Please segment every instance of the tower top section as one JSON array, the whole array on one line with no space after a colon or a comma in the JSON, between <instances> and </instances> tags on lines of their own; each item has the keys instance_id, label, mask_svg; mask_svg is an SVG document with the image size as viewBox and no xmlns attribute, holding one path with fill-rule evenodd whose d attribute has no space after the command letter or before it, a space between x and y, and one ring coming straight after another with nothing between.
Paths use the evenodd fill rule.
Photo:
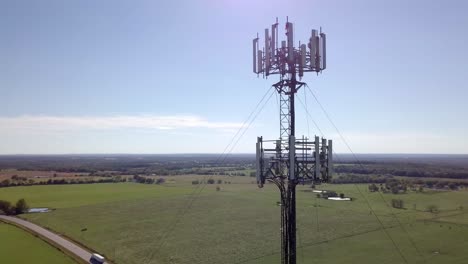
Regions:
<instances>
[{"instance_id":1,"label":"tower top section","mask_svg":"<svg viewBox=\"0 0 468 264\"><path fill-rule=\"evenodd\" d=\"M271 30L266 28L264 34L264 46L260 48L260 40L258 36L253 40L253 72L259 75L261 74L265 77L274 74L279 74L283 76L287 74L298 74L301 78L305 72L320 72L326 68L326 34L321 30L312 29L310 37L306 45L299 42L297 46L294 46L294 24L289 21L285 23L285 31L286 39L282 40L279 36L279 25L277 19L276 23L271 26Z\"/></svg>"}]
</instances>

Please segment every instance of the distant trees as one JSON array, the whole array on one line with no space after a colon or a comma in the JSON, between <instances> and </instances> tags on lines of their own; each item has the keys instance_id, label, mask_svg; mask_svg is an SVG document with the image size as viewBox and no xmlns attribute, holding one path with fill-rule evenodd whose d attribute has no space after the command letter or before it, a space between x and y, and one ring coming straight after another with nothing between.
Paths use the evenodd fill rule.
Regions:
<instances>
[{"instance_id":1,"label":"distant trees","mask_svg":"<svg viewBox=\"0 0 468 264\"><path fill-rule=\"evenodd\" d=\"M13 208L10 202L8 201L0 200L0 212L2 212L7 215L10 215L17 210L13 210Z\"/></svg>"},{"instance_id":2,"label":"distant trees","mask_svg":"<svg viewBox=\"0 0 468 264\"><path fill-rule=\"evenodd\" d=\"M49 172L52 179L60 178L65 173L72 173L110 177L117 175L172 175L206 175L255 176L255 158L251 156L229 156L221 166L218 161L219 156L202 156L192 157L170 156L151 156L131 157L116 156L111 159L105 159L101 156L72 159L65 157L14 157L6 159L0 159L0 169L14 168L18 170L43 171ZM451 163L444 163L441 158L436 161L426 160L423 164L424 159L418 160L397 160L391 158L385 161L373 160L362 160L358 163L350 160L343 160L334 166L336 176L331 180L336 183L382 183L389 177L396 176L411 177L415 179L438 178L468 179L468 165L458 162L456 167Z\"/></svg>"},{"instance_id":3,"label":"distant trees","mask_svg":"<svg viewBox=\"0 0 468 264\"><path fill-rule=\"evenodd\" d=\"M126 179L119 175L112 177L113 181L116 182L123 182L124 179Z\"/></svg>"},{"instance_id":4,"label":"distant trees","mask_svg":"<svg viewBox=\"0 0 468 264\"><path fill-rule=\"evenodd\" d=\"M394 186L390 187L391 192L394 194L398 194L400 190L398 187L399 186Z\"/></svg>"},{"instance_id":5,"label":"distant trees","mask_svg":"<svg viewBox=\"0 0 468 264\"><path fill-rule=\"evenodd\" d=\"M137 175L134 175L133 177L133 181L137 183L147 184L151 184L154 183L154 179L149 178Z\"/></svg>"},{"instance_id":6,"label":"distant trees","mask_svg":"<svg viewBox=\"0 0 468 264\"><path fill-rule=\"evenodd\" d=\"M389 178L382 184L380 184L380 188L374 183L368 185L369 192L376 192L380 191L384 193L390 193L396 194L405 193L409 190L417 192L424 192L424 188L434 189L457 190L462 187L468 187L468 182L449 181L441 180L424 180L420 179L414 180Z\"/></svg>"},{"instance_id":7,"label":"distant trees","mask_svg":"<svg viewBox=\"0 0 468 264\"><path fill-rule=\"evenodd\" d=\"M338 175L332 178L331 183L340 184L348 184L367 183L385 183L389 178L390 177L386 177L377 175L369 175L349 174L341 174L343 175Z\"/></svg>"},{"instance_id":8,"label":"distant trees","mask_svg":"<svg viewBox=\"0 0 468 264\"><path fill-rule=\"evenodd\" d=\"M428 188L433 188L435 183L434 181L428 181L427 180L426 185Z\"/></svg>"},{"instance_id":9,"label":"distant trees","mask_svg":"<svg viewBox=\"0 0 468 264\"><path fill-rule=\"evenodd\" d=\"M16 214L21 214L27 212L29 209L29 207L25 200L25 199L22 198L18 200L16 204L16 209L15 207Z\"/></svg>"},{"instance_id":10,"label":"distant trees","mask_svg":"<svg viewBox=\"0 0 468 264\"><path fill-rule=\"evenodd\" d=\"M395 179L392 179L385 182L385 188L390 191L394 194L397 194L401 192L405 193L407 189L406 184L407 184L406 182Z\"/></svg>"},{"instance_id":11,"label":"distant trees","mask_svg":"<svg viewBox=\"0 0 468 264\"><path fill-rule=\"evenodd\" d=\"M13 176L12 178L4 180L0 182L0 188L3 187L27 186L34 185L53 185L76 184L83 184L104 183L108 183L127 182L126 178L119 176L114 177L110 178L78 178L64 179L66 178L60 179L51 179L40 181L36 181L32 179L28 179L24 177Z\"/></svg>"},{"instance_id":12,"label":"distant trees","mask_svg":"<svg viewBox=\"0 0 468 264\"><path fill-rule=\"evenodd\" d=\"M145 179L144 183L149 184L154 184L155 182L156 181L152 178L145 178Z\"/></svg>"},{"instance_id":13,"label":"distant trees","mask_svg":"<svg viewBox=\"0 0 468 264\"><path fill-rule=\"evenodd\" d=\"M6 179L0 182L0 187L6 187L10 186L10 180L8 179Z\"/></svg>"},{"instance_id":14,"label":"distant trees","mask_svg":"<svg viewBox=\"0 0 468 264\"><path fill-rule=\"evenodd\" d=\"M155 183L159 185L165 183L165 179L163 178L158 178Z\"/></svg>"},{"instance_id":15,"label":"distant trees","mask_svg":"<svg viewBox=\"0 0 468 264\"><path fill-rule=\"evenodd\" d=\"M428 205L426 208L426 211L436 214L439 212L439 209L437 205L431 204L432 205Z\"/></svg>"},{"instance_id":16,"label":"distant trees","mask_svg":"<svg viewBox=\"0 0 468 264\"><path fill-rule=\"evenodd\" d=\"M133 175L133 181L139 183L145 183L146 178L138 175Z\"/></svg>"},{"instance_id":17,"label":"distant trees","mask_svg":"<svg viewBox=\"0 0 468 264\"><path fill-rule=\"evenodd\" d=\"M393 208L402 209L404 208L404 204L403 200L399 199L392 199L392 206Z\"/></svg>"},{"instance_id":18,"label":"distant trees","mask_svg":"<svg viewBox=\"0 0 468 264\"><path fill-rule=\"evenodd\" d=\"M137 183L148 184L156 184L160 185L164 183L165 183L166 180L165 179L161 177L161 178L156 179L149 177L147 177L136 175L133 176L133 181Z\"/></svg>"},{"instance_id":19,"label":"distant trees","mask_svg":"<svg viewBox=\"0 0 468 264\"><path fill-rule=\"evenodd\" d=\"M354 164L336 165L334 169L336 173L370 175L374 175L378 174L382 175L401 176L417 178L441 178L464 179L468 179L468 170L462 167L446 166L439 166L439 164L424 164L410 163L394 162L396 163L361 162L361 164Z\"/></svg>"},{"instance_id":20,"label":"distant trees","mask_svg":"<svg viewBox=\"0 0 468 264\"><path fill-rule=\"evenodd\" d=\"M368 188L370 192L377 192L379 191L379 187L374 183L373 183L369 185Z\"/></svg>"},{"instance_id":21,"label":"distant trees","mask_svg":"<svg viewBox=\"0 0 468 264\"><path fill-rule=\"evenodd\" d=\"M17 175L13 175L12 177L11 175L11 180L16 181L25 181L28 179L25 177L21 177Z\"/></svg>"},{"instance_id":22,"label":"distant trees","mask_svg":"<svg viewBox=\"0 0 468 264\"><path fill-rule=\"evenodd\" d=\"M15 215L25 213L28 211L29 207L26 202L25 199L22 198L17 201L16 206L14 206L8 201L0 200L0 212L2 212L7 215Z\"/></svg>"},{"instance_id":23,"label":"distant trees","mask_svg":"<svg viewBox=\"0 0 468 264\"><path fill-rule=\"evenodd\" d=\"M222 183L227 184L231 184L231 182L230 181L226 181L222 182L224 181L220 179L216 180L211 178L205 181L203 179L203 181L196 179L198 180L192 180L192 185L205 184L224 184Z\"/></svg>"},{"instance_id":24,"label":"distant trees","mask_svg":"<svg viewBox=\"0 0 468 264\"><path fill-rule=\"evenodd\" d=\"M436 183L435 186L436 189L441 189L445 188L448 184L447 184L444 182L439 181L439 182Z\"/></svg>"}]
</instances>

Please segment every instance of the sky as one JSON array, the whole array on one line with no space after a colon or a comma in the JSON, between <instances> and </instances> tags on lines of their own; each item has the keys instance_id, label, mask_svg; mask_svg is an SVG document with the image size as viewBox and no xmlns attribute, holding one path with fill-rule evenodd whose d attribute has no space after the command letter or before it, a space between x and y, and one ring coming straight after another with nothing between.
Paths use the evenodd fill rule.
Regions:
<instances>
[{"instance_id":1,"label":"sky","mask_svg":"<svg viewBox=\"0 0 468 264\"><path fill-rule=\"evenodd\" d=\"M342 136L354 153L468 153L467 90L468 1L394 0L315 1L309 0L280 1L276 0L164 0L152 1L84 0L78 1L48 0L42 1L0 0L0 154L153 153L254 153L257 135L271 140L279 137L279 113L277 96L270 90L279 77L273 75L265 79L252 72L252 40L259 31L261 40L264 30L277 20L284 25L287 16L295 26L295 43L308 41L311 29L321 27L327 34L327 69L320 75L308 73L302 80L307 83L338 129L331 124L310 91L303 89L296 95L304 104L296 104L296 135L320 135L334 140L336 153L349 153ZM263 108L256 106L266 93L269 99Z\"/></svg>"}]
</instances>

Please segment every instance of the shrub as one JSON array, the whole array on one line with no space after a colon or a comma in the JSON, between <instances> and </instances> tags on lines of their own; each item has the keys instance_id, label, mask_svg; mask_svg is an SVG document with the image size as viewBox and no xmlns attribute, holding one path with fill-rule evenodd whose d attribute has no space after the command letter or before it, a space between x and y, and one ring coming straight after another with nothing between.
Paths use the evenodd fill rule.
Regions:
<instances>
[{"instance_id":1,"label":"shrub","mask_svg":"<svg viewBox=\"0 0 468 264\"><path fill-rule=\"evenodd\" d=\"M372 183L372 184L368 186L370 192L377 192L379 191L379 187L374 183Z\"/></svg>"},{"instance_id":2,"label":"shrub","mask_svg":"<svg viewBox=\"0 0 468 264\"><path fill-rule=\"evenodd\" d=\"M438 208L439 207L433 204L430 205L429 204L426 208L427 211L433 213L437 213L439 212Z\"/></svg>"},{"instance_id":3,"label":"shrub","mask_svg":"<svg viewBox=\"0 0 468 264\"><path fill-rule=\"evenodd\" d=\"M148 184L152 184L156 181L154 179L150 178L146 178L145 183Z\"/></svg>"},{"instance_id":4,"label":"shrub","mask_svg":"<svg viewBox=\"0 0 468 264\"><path fill-rule=\"evenodd\" d=\"M207 183L210 184L214 184L215 182L215 180L213 179L208 179Z\"/></svg>"},{"instance_id":5,"label":"shrub","mask_svg":"<svg viewBox=\"0 0 468 264\"><path fill-rule=\"evenodd\" d=\"M0 212L2 212L7 215L14 215L16 212L16 208L14 206L13 207L9 201L6 201L0 200Z\"/></svg>"},{"instance_id":6,"label":"shrub","mask_svg":"<svg viewBox=\"0 0 468 264\"><path fill-rule=\"evenodd\" d=\"M403 200L399 199L392 199L392 206L393 208L402 209L404 208L404 204Z\"/></svg>"},{"instance_id":7,"label":"shrub","mask_svg":"<svg viewBox=\"0 0 468 264\"><path fill-rule=\"evenodd\" d=\"M192 183L192 185L198 185L199 183L199 181L197 180L193 180Z\"/></svg>"},{"instance_id":8,"label":"shrub","mask_svg":"<svg viewBox=\"0 0 468 264\"><path fill-rule=\"evenodd\" d=\"M15 207L16 214L20 214L24 213L28 211L29 207L25 200L25 199L21 198L23 199L19 199L16 204L16 209Z\"/></svg>"},{"instance_id":9,"label":"shrub","mask_svg":"<svg viewBox=\"0 0 468 264\"><path fill-rule=\"evenodd\" d=\"M0 211L3 212L3 213L8 215L8 213L11 207L11 203L7 201L1 200L0 201Z\"/></svg>"},{"instance_id":10,"label":"shrub","mask_svg":"<svg viewBox=\"0 0 468 264\"><path fill-rule=\"evenodd\" d=\"M159 178L156 180L156 184L159 184L157 185L165 183L165 179L163 178Z\"/></svg>"},{"instance_id":11,"label":"shrub","mask_svg":"<svg viewBox=\"0 0 468 264\"><path fill-rule=\"evenodd\" d=\"M10 180L6 179L0 182L0 187L6 187L10 186L11 183Z\"/></svg>"}]
</instances>

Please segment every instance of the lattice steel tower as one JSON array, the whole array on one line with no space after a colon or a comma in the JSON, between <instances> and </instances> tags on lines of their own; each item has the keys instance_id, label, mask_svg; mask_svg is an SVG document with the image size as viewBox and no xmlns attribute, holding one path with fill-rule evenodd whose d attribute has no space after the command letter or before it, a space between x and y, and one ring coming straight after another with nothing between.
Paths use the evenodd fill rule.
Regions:
<instances>
[{"instance_id":1,"label":"lattice steel tower","mask_svg":"<svg viewBox=\"0 0 468 264\"><path fill-rule=\"evenodd\" d=\"M300 79L307 72L321 73L326 67L326 35L322 31L312 30L308 44L299 44L298 48L294 47L294 36L293 23L287 21L285 30L287 39L282 41L280 47L278 40L278 20L271 26L271 37L268 27L265 31L265 40L263 49L259 49L259 36L253 40L253 70L255 74L266 76L278 74L281 80L273 85L280 96L280 138L273 140L265 140L258 136L256 147L256 175L258 184L261 189L267 180L273 183L279 188L281 197L281 228L282 264L296 264L296 185L300 183L315 183L328 182L333 172L332 141L315 136L314 141L306 137L295 138L295 93L306 84L297 80L297 75Z\"/></svg>"}]
</instances>

